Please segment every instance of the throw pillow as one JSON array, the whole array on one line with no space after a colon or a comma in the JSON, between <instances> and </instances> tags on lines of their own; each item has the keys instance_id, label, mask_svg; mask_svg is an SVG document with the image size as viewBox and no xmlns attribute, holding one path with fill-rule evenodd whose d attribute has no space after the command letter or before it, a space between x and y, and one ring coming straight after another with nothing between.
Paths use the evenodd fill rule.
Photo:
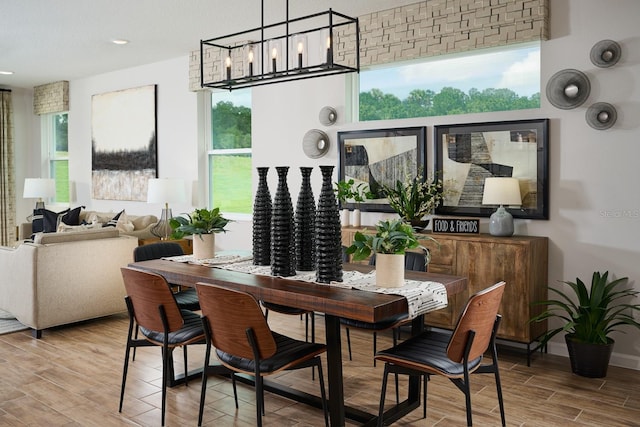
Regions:
<instances>
[{"instance_id":1,"label":"throw pillow","mask_svg":"<svg viewBox=\"0 0 640 427\"><path fill-rule=\"evenodd\" d=\"M56 232L60 223L64 223L68 225L79 225L79 218L81 209L85 206L80 206L73 209L67 209L58 213L45 209L36 210L42 215L43 221L43 227L42 231L46 233Z\"/></svg>"},{"instance_id":2,"label":"throw pillow","mask_svg":"<svg viewBox=\"0 0 640 427\"><path fill-rule=\"evenodd\" d=\"M56 232L60 221L62 216L69 212L69 209L67 209L58 213L46 209L42 209L43 223L43 233L49 233Z\"/></svg>"},{"instance_id":3,"label":"throw pillow","mask_svg":"<svg viewBox=\"0 0 640 427\"><path fill-rule=\"evenodd\" d=\"M104 223L103 227L116 227L117 224L120 217L124 212L124 210L122 210L115 216L105 224Z\"/></svg>"}]
</instances>

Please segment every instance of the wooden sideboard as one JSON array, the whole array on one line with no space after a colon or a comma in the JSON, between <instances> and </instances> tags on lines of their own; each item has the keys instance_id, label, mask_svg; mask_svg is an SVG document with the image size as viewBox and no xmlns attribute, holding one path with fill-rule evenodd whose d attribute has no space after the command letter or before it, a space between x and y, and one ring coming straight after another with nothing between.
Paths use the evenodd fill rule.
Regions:
<instances>
[{"instance_id":1,"label":"wooden sideboard","mask_svg":"<svg viewBox=\"0 0 640 427\"><path fill-rule=\"evenodd\" d=\"M528 323L530 318L542 311L543 307L530 305L532 302L547 299L548 263L548 237L524 236L497 237L486 234L470 235L442 234L427 234L437 240L438 244L424 239L421 243L430 250L431 258L427 271L468 277L468 286L466 290L450 297L448 308L425 315L425 323L431 326L452 329L470 295L502 280L507 283L500 309L503 318L500 326L498 338L525 344L530 352L530 344L546 331L546 322L536 323ZM346 246L351 245L355 231L374 232L374 227L351 228L346 226L342 230L342 243Z\"/></svg>"}]
</instances>

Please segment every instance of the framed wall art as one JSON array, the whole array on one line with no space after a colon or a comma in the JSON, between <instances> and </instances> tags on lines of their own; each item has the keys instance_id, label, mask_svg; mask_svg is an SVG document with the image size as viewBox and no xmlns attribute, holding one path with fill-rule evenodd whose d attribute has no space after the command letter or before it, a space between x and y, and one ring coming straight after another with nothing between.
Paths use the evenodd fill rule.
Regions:
<instances>
[{"instance_id":1,"label":"framed wall art","mask_svg":"<svg viewBox=\"0 0 640 427\"><path fill-rule=\"evenodd\" d=\"M444 200L436 210L437 215L451 215L489 217L497 207L482 204L484 181L486 177L513 177L519 180L522 203L520 207L505 207L515 218L548 219L548 119L436 126L434 132L436 172L443 182Z\"/></svg>"},{"instance_id":2,"label":"framed wall art","mask_svg":"<svg viewBox=\"0 0 640 427\"><path fill-rule=\"evenodd\" d=\"M425 175L426 152L425 148L426 138L426 127L410 127L402 128L338 132L339 156L339 181L347 181L353 179L356 184L364 182L375 197L359 204L358 208L364 211L394 212L383 193L381 185L394 186L397 180L404 181L407 176L415 176L420 171ZM354 203L342 203L341 208L352 209L356 207Z\"/></svg>"},{"instance_id":3,"label":"framed wall art","mask_svg":"<svg viewBox=\"0 0 640 427\"><path fill-rule=\"evenodd\" d=\"M92 198L106 200L147 201L147 179L157 177L156 100L156 84L140 87L94 95L92 97Z\"/></svg>"}]
</instances>

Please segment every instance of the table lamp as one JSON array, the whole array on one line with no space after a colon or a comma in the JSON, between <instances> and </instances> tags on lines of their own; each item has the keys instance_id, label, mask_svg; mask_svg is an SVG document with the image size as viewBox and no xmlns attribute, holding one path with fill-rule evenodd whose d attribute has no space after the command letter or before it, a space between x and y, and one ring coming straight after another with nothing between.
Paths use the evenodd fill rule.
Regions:
<instances>
[{"instance_id":1,"label":"table lamp","mask_svg":"<svg viewBox=\"0 0 640 427\"><path fill-rule=\"evenodd\" d=\"M172 217L172 212L168 203L186 203L186 194L185 181L181 179L169 178L156 178L148 180L148 186L147 203L164 203L164 207L162 211L160 220L151 230L152 234L164 240L168 240L172 232L169 221Z\"/></svg>"},{"instance_id":2,"label":"table lamp","mask_svg":"<svg viewBox=\"0 0 640 427\"><path fill-rule=\"evenodd\" d=\"M23 198L37 198L35 209L44 209L45 205L43 199L54 197L56 195L55 180L46 178L25 178L23 196Z\"/></svg>"},{"instance_id":3,"label":"table lamp","mask_svg":"<svg viewBox=\"0 0 640 427\"><path fill-rule=\"evenodd\" d=\"M499 205L499 208L491 215L489 225L489 231L492 236L511 236L514 232L514 228L513 217L502 205L515 205L519 206L522 204L518 179L506 177L485 178L482 204L487 205Z\"/></svg>"}]
</instances>

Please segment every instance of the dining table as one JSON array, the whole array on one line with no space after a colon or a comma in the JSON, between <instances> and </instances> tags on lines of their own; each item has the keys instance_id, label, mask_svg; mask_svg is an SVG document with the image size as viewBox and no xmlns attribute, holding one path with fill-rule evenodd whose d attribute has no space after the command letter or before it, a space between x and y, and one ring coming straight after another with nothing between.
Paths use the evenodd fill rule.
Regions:
<instances>
[{"instance_id":1,"label":"dining table","mask_svg":"<svg viewBox=\"0 0 640 427\"><path fill-rule=\"evenodd\" d=\"M344 396L340 317L369 322L378 322L390 317L408 312L408 300L403 296L391 293L381 293L267 275L250 274L201 264L160 259L130 263L129 267L158 274L164 277L168 283L181 286L194 287L196 283L212 284L249 293L259 300L324 314L325 323L328 395L328 407L331 426L344 426L347 418L365 426L376 425L378 416L356 408L346 406ZM406 271L406 280L441 282L449 296L463 291L467 285L467 277L435 273ZM411 377L407 398L386 411L384 415L385 422L393 422L420 405L420 377ZM318 397L269 382L264 389L322 408L322 403ZM369 272L375 267L369 265L344 263L343 271ZM424 315L419 315L412 319L412 334L418 333L424 329Z\"/></svg>"}]
</instances>

